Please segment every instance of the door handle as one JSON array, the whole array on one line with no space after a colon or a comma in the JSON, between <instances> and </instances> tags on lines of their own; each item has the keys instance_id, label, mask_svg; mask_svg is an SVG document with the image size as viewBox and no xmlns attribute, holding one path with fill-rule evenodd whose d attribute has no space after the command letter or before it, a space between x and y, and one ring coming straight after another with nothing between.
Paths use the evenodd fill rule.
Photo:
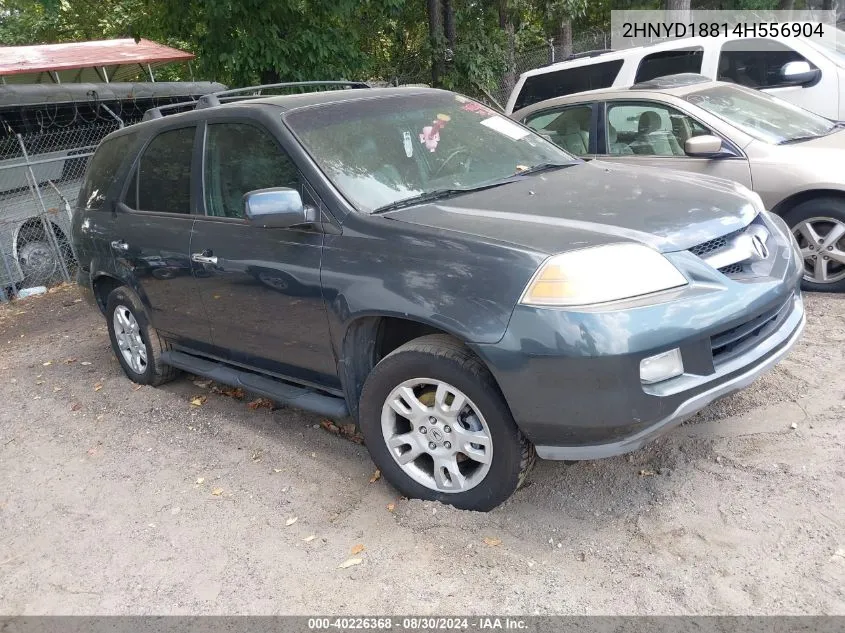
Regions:
<instances>
[{"instance_id":1,"label":"door handle","mask_svg":"<svg viewBox=\"0 0 845 633\"><path fill-rule=\"evenodd\" d=\"M218 261L218 257L205 253L210 253L210 251L204 251L201 253L195 253L191 255L191 260L197 263L217 265Z\"/></svg>"},{"instance_id":2,"label":"door handle","mask_svg":"<svg viewBox=\"0 0 845 633\"><path fill-rule=\"evenodd\" d=\"M122 251L126 251L129 249L129 245L125 241L121 240L111 241L110 245L113 249Z\"/></svg>"}]
</instances>

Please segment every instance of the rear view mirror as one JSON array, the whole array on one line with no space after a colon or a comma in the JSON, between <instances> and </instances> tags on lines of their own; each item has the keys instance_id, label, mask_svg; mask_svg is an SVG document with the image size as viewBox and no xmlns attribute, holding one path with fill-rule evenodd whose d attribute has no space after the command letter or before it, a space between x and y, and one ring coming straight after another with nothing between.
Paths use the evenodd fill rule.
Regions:
<instances>
[{"instance_id":1,"label":"rear view mirror","mask_svg":"<svg viewBox=\"0 0 845 633\"><path fill-rule=\"evenodd\" d=\"M252 224L266 228L285 228L305 224L316 221L316 210L305 206L298 191L293 189L281 187L257 190L248 193L244 196L245 216Z\"/></svg>"},{"instance_id":2,"label":"rear view mirror","mask_svg":"<svg viewBox=\"0 0 845 633\"><path fill-rule=\"evenodd\" d=\"M821 71L812 67L807 61L793 61L785 64L782 68L780 74L784 84L804 86L814 83L820 77Z\"/></svg>"},{"instance_id":3,"label":"rear view mirror","mask_svg":"<svg viewBox=\"0 0 845 633\"><path fill-rule=\"evenodd\" d=\"M692 156L719 156L722 152L722 139L713 135L702 135L688 138L684 145L684 150L687 155Z\"/></svg>"}]
</instances>

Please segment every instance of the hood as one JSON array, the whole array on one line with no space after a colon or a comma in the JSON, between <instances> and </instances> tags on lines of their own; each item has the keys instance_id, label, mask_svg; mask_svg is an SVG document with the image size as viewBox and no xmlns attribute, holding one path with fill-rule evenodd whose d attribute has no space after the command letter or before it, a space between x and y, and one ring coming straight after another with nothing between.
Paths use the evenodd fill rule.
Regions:
<instances>
[{"instance_id":1,"label":"hood","mask_svg":"<svg viewBox=\"0 0 845 633\"><path fill-rule=\"evenodd\" d=\"M457 231L509 243L548 254L621 241L642 242L662 252L683 250L746 226L757 213L741 186L723 179L645 167L634 167L593 161L533 175L508 184L451 198L441 203L424 204L387 213L385 217L435 228Z\"/></svg>"}]
</instances>

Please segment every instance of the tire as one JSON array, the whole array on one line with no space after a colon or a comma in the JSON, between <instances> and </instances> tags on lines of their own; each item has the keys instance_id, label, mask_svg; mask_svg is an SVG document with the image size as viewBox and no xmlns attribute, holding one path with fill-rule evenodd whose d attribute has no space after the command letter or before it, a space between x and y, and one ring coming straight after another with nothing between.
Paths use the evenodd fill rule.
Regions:
<instances>
[{"instance_id":1,"label":"tire","mask_svg":"<svg viewBox=\"0 0 845 633\"><path fill-rule=\"evenodd\" d=\"M146 312L137 294L124 285L115 289L108 295L105 314L112 347L116 357L128 378L138 384L157 386L172 380L179 375L180 371L161 362L161 353L169 348L168 343L160 337L150 323ZM126 342L129 336L132 341L129 355L143 360L134 367L124 354L119 340ZM119 313L121 317L116 319L115 313ZM135 325L127 328L127 323ZM120 332L115 328L121 328Z\"/></svg>"},{"instance_id":2,"label":"tire","mask_svg":"<svg viewBox=\"0 0 845 633\"><path fill-rule=\"evenodd\" d=\"M405 496L442 502L466 510L488 511L505 501L523 483L535 460L534 446L520 432L501 393L488 369L468 348L452 337L438 334L425 336L406 343L382 359L373 369L364 384L359 407L359 424L372 458L386 479ZM440 392L438 383L445 394L442 400L454 411L439 412L435 404ZM412 406L404 395L407 391L426 409ZM458 394L466 398L464 406L458 404ZM411 460L405 465L399 465L399 458ZM398 409L390 405L398 397ZM435 464L450 464L438 469ZM408 412L407 419L398 411Z\"/></svg>"},{"instance_id":3,"label":"tire","mask_svg":"<svg viewBox=\"0 0 845 633\"><path fill-rule=\"evenodd\" d=\"M56 275L59 270L58 257L53 247L45 240L33 239L20 244L18 251L18 262L24 277L24 284L29 285L44 285L50 282Z\"/></svg>"},{"instance_id":4,"label":"tire","mask_svg":"<svg viewBox=\"0 0 845 633\"><path fill-rule=\"evenodd\" d=\"M798 241L803 253L815 259L805 259L805 275L802 281L802 289L817 292L845 292L845 199L835 198L817 198L799 204L783 214L783 218L787 223ZM842 235L831 244L824 242L832 230L843 231ZM827 272L830 281L822 281L816 273L818 264ZM822 239L821 245L810 238L814 234ZM835 255L840 259L834 259L831 254ZM820 259L828 256L828 260ZM808 224L812 231L807 230Z\"/></svg>"}]
</instances>

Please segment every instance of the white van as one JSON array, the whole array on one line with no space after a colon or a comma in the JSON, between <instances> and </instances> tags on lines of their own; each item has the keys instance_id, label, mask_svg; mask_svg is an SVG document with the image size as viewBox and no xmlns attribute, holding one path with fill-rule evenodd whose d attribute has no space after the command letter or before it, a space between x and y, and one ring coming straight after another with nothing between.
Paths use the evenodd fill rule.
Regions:
<instances>
[{"instance_id":1,"label":"white van","mask_svg":"<svg viewBox=\"0 0 845 633\"><path fill-rule=\"evenodd\" d=\"M697 73L712 79L732 82L769 92L783 99L834 120L845 120L845 39L840 36L835 46L826 41L795 38L699 38L695 37L617 51L602 51L574 56L565 61L528 71L521 75L509 98L506 108L507 114L546 99L599 88L629 86L662 76L683 73Z\"/></svg>"}]
</instances>

